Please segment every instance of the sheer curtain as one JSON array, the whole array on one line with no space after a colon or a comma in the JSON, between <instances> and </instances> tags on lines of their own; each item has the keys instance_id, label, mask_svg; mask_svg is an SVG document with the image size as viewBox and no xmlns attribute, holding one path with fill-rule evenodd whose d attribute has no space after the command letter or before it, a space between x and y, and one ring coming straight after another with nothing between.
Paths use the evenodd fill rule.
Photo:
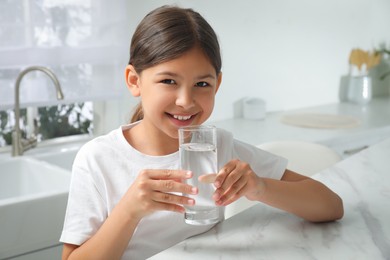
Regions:
<instances>
[{"instance_id":1,"label":"sheer curtain","mask_svg":"<svg viewBox=\"0 0 390 260\"><path fill-rule=\"evenodd\" d=\"M130 32L128 32L126 6L126 0L107 1L102 0L0 0L0 110L13 108L14 98L14 85L18 73L25 68L32 65L46 66L53 70L61 83L65 97L62 103L67 103L91 100L103 100L119 98L123 89L123 69L128 58L128 47ZM58 104L52 82L41 72L34 72L26 75L21 84L20 97L22 106L44 106Z\"/></svg>"}]
</instances>

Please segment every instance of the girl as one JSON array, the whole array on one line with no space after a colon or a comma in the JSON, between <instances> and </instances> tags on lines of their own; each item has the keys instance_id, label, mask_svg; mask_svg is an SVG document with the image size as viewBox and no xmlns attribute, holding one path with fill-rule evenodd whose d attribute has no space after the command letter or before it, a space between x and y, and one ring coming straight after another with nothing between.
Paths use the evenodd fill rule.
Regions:
<instances>
[{"instance_id":1,"label":"girl","mask_svg":"<svg viewBox=\"0 0 390 260\"><path fill-rule=\"evenodd\" d=\"M142 98L131 123L89 142L81 148L74 162L67 211L61 239L64 244L63 259L144 259L189 237L206 231L213 226L193 226L185 224L183 219L184 205L195 205L195 201L179 194L197 194L197 189L182 182L193 174L179 169L178 140L178 127L202 124L208 119L213 109L215 96L222 80L220 50L215 32L199 14L190 9L165 6L150 12L138 26L131 41L130 60L125 72L126 83L133 96ZM286 160L265 152L253 146L234 140L229 132L218 130L218 161L220 170L214 183L216 190L213 198L216 204L223 207L243 196L284 210L313 222L331 221L343 217L343 208L341 199L324 185L316 181L285 169Z\"/></svg>"}]
</instances>

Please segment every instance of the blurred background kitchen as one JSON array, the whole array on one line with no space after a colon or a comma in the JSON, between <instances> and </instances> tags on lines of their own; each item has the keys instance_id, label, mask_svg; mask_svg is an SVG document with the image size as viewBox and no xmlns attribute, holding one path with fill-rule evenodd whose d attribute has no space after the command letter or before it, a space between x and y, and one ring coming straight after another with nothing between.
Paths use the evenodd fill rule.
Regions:
<instances>
[{"instance_id":1,"label":"blurred background kitchen","mask_svg":"<svg viewBox=\"0 0 390 260\"><path fill-rule=\"evenodd\" d=\"M137 101L129 95L123 80L123 68L127 64L129 43L135 27L145 14L157 6L174 3L184 7L193 7L205 16L215 29L219 37L223 56L223 88L218 92L215 110L210 120L221 120L235 116L234 104L245 96L257 97L266 101L268 111L278 111L329 103L339 101L340 78L349 73L349 55L354 48L372 51L390 47L390 34L388 28L390 21L390 2L386 0L330 1L263 1L247 0L242 2L217 0L212 2L196 1L115 1L108 3L104 1L57 1L53 0L29 1L14 1L0 0L0 35L0 103L2 133L1 137L3 146L11 129L13 118L12 111L3 112L13 108L14 98L14 82L19 72L29 65L42 65L51 68L59 78L65 95L62 103L68 105L50 112L64 115L83 133L102 134L127 121L130 113ZM56 105L55 92L47 89L51 83L42 73L33 73L26 78L21 90L21 100L24 107L29 105L42 106ZM388 95L389 76L375 85L374 95ZM382 62L378 69L383 73L390 68L388 63ZM30 114L39 115L34 109L30 109ZM42 117L52 116L48 111ZM33 124L30 119L29 132ZM73 128L66 132L72 134Z\"/></svg>"},{"instance_id":2,"label":"blurred background kitchen","mask_svg":"<svg viewBox=\"0 0 390 260\"><path fill-rule=\"evenodd\" d=\"M165 4L176 4L180 6L193 8L202 14L214 28L219 37L223 58L223 81L210 122L217 122L242 116L242 100L248 97L261 99L266 105L266 112L285 111L333 103L348 102L348 98L342 97L343 77L350 75L370 75L373 99L389 97L390 76L386 76L390 68L389 50L390 46L390 0L323 0L319 1L299 0L279 0L269 1L247 0L242 1L224 0L203 1L189 0L182 1L88 0L0 0L0 153L9 154L11 150L11 137L15 124L15 81L21 71L30 66L37 65L46 67L52 70L60 82L65 98L58 101L51 80L42 72L30 72L24 77L20 88L21 130L23 136L37 135L38 147L59 137L62 143L104 134L129 120L132 109L139 102L128 93L124 80L124 69L127 64L131 36L140 20L152 9ZM19 251L17 239L6 247L0 248L0 259L20 254L19 259L34 259L30 256L23 258L23 254L41 249L26 245ZM368 61L362 67L358 65L360 58L352 57L353 50L358 50L368 55L382 57L368 66ZM0 214L0 235L7 224ZM53 244L42 244L42 248L51 248ZM63 139L64 135L74 139ZM44 259L40 254L37 259Z\"/></svg>"}]
</instances>

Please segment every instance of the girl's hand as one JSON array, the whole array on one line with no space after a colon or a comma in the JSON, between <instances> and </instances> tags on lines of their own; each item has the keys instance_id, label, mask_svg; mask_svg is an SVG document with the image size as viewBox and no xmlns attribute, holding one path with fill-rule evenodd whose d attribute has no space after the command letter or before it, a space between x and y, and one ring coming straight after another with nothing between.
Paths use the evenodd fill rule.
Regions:
<instances>
[{"instance_id":1,"label":"girl's hand","mask_svg":"<svg viewBox=\"0 0 390 260\"><path fill-rule=\"evenodd\" d=\"M225 165L218 173L214 183L215 187L217 188L213 196L213 198L216 202L217 205L221 205L225 206L235 201L243 196L250 200L258 200L258 197L264 192L265 184L263 180L255 174L251 168L248 163L237 160L232 160Z\"/></svg>"},{"instance_id":2,"label":"girl's hand","mask_svg":"<svg viewBox=\"0 0 390 260\"><path fill-rule=\"evenodd\" d=\"M164 210L184 213L184 209L182 205L193 205L196 203L193 199L173 193L198 194L198 189L187 184L182 183L182 180L187 179L192 177L192 172L181 170L156 170L144 170L140 172L136 180L131 186L123 198L126 202L130 214L134 217L140 219L147 215L159 210Z\"/></svg>"}]
</instances>

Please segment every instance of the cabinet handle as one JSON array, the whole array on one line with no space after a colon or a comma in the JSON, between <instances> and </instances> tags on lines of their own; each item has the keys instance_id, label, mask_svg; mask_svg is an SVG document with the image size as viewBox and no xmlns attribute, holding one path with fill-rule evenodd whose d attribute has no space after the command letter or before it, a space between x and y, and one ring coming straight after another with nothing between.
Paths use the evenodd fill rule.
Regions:
<instances>
[{"instance_id":1,"label":"cabinet handle","mask_svg":"<svg viewBox=\"0 0 390 260\"><path fill-rule=\"evenodd\" d=\"M370 146L366 145L364 146L352 149L346 150L344 152L345 155L352 155L361 151L369 147Z\"/></svg>"}]
</instances>

